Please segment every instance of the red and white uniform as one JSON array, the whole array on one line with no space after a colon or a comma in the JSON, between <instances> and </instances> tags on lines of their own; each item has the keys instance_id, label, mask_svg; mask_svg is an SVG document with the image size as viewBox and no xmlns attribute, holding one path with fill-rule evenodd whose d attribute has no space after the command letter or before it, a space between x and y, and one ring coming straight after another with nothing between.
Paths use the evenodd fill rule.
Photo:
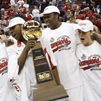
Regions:
<instances>
[{"instance_id":1,"label":"red and white uniform","mask_svg":"<svg viewBox=\"0 0 101 101\"><path fill-rule=\"evenodd\" d=\"M7 9L7 12L9 16L14 16L15 14L15 9L14 8L11 8ZM12 9L12 10L11 11L11 9Z\"/></svg>"},{"instance_id":2,"label":"red and white uniform","mask_svg":"<svg viewBox=\"0 0 101 101\"><path fill-rule=\"evenodd\" d=\"M66 14L69 8L70 10L70 6L64 6L63 9L65 12Z\"/></svg>"},{"instance_id":3,"label":"red and white uniform","mask_svg":"<svg viewBox=\"0 0 101 101\"><path fill-rule=\"evenodd\" d=\"M0 22L0 26L1 26L0 30L4 30L4 29L6 25L6 20L5 19L1 19Z\"/></svg>"},{"instance_id":4,"label":"red and white uniform","mask_svg":"<svg viewBox=\"0 0 101 101\"><path fill-rule=\"evenodd\" d=\"M87 11L86 12L86 16L88 17L92 17L93 15L93 11L91 10Z\"/></svg>"},{"instance_id":5,"label":"red and white uniform","mask_svg":"<svg viewBox=\"0 0 101 101\"><path fill-rule=\"evenodd\" d=\"M29 14L25 14L25 21L27 21L32 19L32 15L31 14L27 15Z\"/></svg>"},{"instance_id":6,"label":"red and white uniform","mask_svg":"<svg viewBox=\"0 0 101 101\"><path fill-rule=\"evenodd\" d=\"M84 101L101 101L101 46L98 42L94 41L94 43L92 45L88 46L85 47L83 44L78 45L77 47L77 51L76 53L79 60L79 65L81 69L81 74L83 79L84 87Z\"/></svg>"},{"instance_id":7,"label":"red and white uniform","mask_svg":"<svg viewBox=\"0 0 101 101\"><path fill-rule=\"evenodd\" d=\"M5 44L1 44L1 41L0 44L0 101L16 101L13 97L11 91L9 90L11 90L9 85L8 84L8 73L7 75L8 71L8 59L6 49Z\"/></svg>"},{"instance_id":8,"label":"red and white uniform","mask_svg":"<svg viewBox=\"0 0 101 101\"><path fill-rule=\"evenodd\" d=\"M24 7L20 6L19 8L22 13L25 14L26 14L26 7L22 6Z\"/></svg>"},{"instance_id":9,"label":"red and white uniform","mask_svg":"<svg viewBox=\"0 0 101 101\"><path fill-rule=\"evenodd\" d=\"M32 95L34 90L38 89L37 88L35 74L34 70L33 61L31 53L31 51L29 51L26 61L22 70L20 74L18 75L19 66L18 65L18 59L23 50L25 46L26 45L22 43L11 37L11 39L15 40L14 41L14 44L9 47L7 47L8 57L9 57L8 68L9 66L8 73L9 83L12 87L12 91L14 95L17 100L18 101L34 101L31 99L33 99ZM53 63L57 63L55 62L50 62ZM50 55L51 57L51 54Z\"/></svg>"},{"instance_id":10,"label":"red and white uniform","mask_svg":"<svg viewBox=\"0 0 101 101\"><path fill-rule=\"evenodd\" d=\"M6 21L10 16L7 14L2 15L4 18Z\"/></svg>"},{"instance_id":11,"label":"red and white uniform","mask_svg":"<svg viewBox=\"0 0 101 101\"><path fill-rule=\"evenodd\" d=\"M73 91L73 89L81 87L82 83L82 82L81 78L79 74L79 70L78 59L77 59L75 54L76 52L76 46L79 41L78 41L77 37L78 37L76 32L75 31L75 30L77 26L76 24L65 23L61 23L63 24L58 28L54 30L49 29L51 28L46 28L45 31L44 29L42 35L46 37L47 37L48 41L48 42L45 43L49 43L54 54L56 59L58 72L59 74L60 81L62 85L63 85L69 96L68 100L65 101L83 101L82 99L84 98L80 97L82 96L82 92L77 92ZM76 93L77 95L77 96L75 95ZM71 90L70 92L68 91ZM79 95L81 94L81 96Z\"/></svg>"}]
</instances>

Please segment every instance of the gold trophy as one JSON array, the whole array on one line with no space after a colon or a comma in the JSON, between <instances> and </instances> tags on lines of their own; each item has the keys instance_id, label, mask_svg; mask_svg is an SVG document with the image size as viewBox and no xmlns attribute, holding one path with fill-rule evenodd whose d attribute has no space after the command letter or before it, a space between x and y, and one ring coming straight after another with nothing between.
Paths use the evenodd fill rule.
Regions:
<instances>
[{"instance_id":1,"label":"gold trophy","mask_svg":"<svg viewBox=\"0 0 101 101\"><path fill-rule=\"evenodd\" d=\"M30 38L34 38L36 40L36 46L30 50L32 50L32 55L33 61L36 77L37 85L37 89L38 87L37 91L34 92L33 97L34 101L53 101L58 99L62 99L63 98L68 97L68 96L62 85L57 85L57 84L54 78L51 70L48 63L41 44L39 41L37 41L41 36L42 34L42 28L41 24L37 21L33 20L28 20L30 21L25 22L23 26L22 27L22 32L23 36L27 41Z\"/></svg>"},{"instance_id":2,"label":"gold trophy","mask_svg":"<svg viewBox=\"0 0 101 101\"><path fill-rule=\"evenodd\" d=\"M27 40L30 38L35 38L33 39L37 40L41 37L42 33L42 28L41 24L37 21L33 20L28 20L30 21L25 22L23 26L22 27L22 31L23 37Z\"/></svg>"}]
</instances>

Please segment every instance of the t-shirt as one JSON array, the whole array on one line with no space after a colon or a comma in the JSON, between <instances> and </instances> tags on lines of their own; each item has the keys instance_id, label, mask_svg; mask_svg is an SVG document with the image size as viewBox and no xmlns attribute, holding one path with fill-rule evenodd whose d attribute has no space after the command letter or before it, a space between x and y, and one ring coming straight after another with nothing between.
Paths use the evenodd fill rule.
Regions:
<instances>
[{"instance_id":1,"label":"t-shirt","mask_svg":"<svg viewBox=\"0 0 101 101\"><path fill-rule=\"evenodd\" d=\"M0 44L0 101L16 101L12 95L10 86L8 84L8 59L6 49L5 44L1 44L1 41Z\"/></svg>"},{"instance_id":2,"label":"t-shirt","mask_svg":"<svg viewBox=\"0 0 101 101\"><path fill-rule=\"evenodd\" d=\"M12 91L14 95L17 100L26 101L30 101L31 97L32 99L33 91L35 91L37 88L35 73L33 62L31 49L28 53L27 58L25 62L24 66L20 74L18 76L19 67L18 63L18 59L23 50L25 46L25 44L21 42L20 42L15 39L11 37L9 38L14 40L14 44L8 47L7 48L8 55L9 59L8 66L9 67L8 72L9 83L12 87ZM49 60L51 64L49 65L52 66L56 66L56 62L55 62L54 59L50 58L50 60ZM48 56L53 57L50 55L52 54L47 51L50 49L47 49L49 48L45 49L45 46L44 48L46 51L46 54L48 54ZM54 61L53 63L52 61L53 61ZM47 58L47 55L46 56ZM52 64L54 65L51 65Z\"/></svg>"},{"instance_id":3,"label":"t-shirt","mask_svg":"<svg viewBox=\"0 0 101 101\"><path fill-rule=\"evenodd\" d=\"M77 87L81 85L82 85L82 81L79 74L79 70L78 59L77 59L75 54L76 52L76 47L79 42L80 42L76 32L77 25L75 24L66 23L62 23L62 25L58 28L54 30L49 29L51 28L46 28L45 31L44 29L42 35L45 37L47 37L48 43L47 41L45 42L50 44L48 45L50 45L53 52L55 56L57 64L57 67L58 71L61 84L63 85L66 90L72 88Z\"/></svg>"},{"instance_id":4,"label":"t-shirt","mask_svg":"<svg viewBox=\"0 0 101 101\"><path fill-rule=\"evenodd\" d=\"M101 99L101 92L100 94L101 90L101 45L96 41L95 40L93 44L89 46L85 46L82 44L78 45L77 47L77 51L76 53L79 60L79 66L81 69L80 71L82 79L83 79L84 87L84 95L85 101L100 101Z\"/></svg>"},{"instance_id":5,"label":"t-shirt","mask_svg":"<svg viewBox=\"0 0 101 101\"><path fill-rule=\"evenodd\" d=\"M33 9L32 13L33 17L40 17L39 13L40 13L38 9Z\"/></svg>"}]
</instances>

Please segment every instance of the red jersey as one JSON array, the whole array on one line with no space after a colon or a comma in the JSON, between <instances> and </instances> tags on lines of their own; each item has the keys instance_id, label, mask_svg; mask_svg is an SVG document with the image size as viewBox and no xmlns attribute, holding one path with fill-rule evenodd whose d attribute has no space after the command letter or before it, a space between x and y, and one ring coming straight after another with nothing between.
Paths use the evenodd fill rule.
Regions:
<instances>
[{"instance_id":1,"label":"red jersey","mask_svg":"<svg viewBox=\"0 0 101 101\"><path fill-rule=\"evenodd\" d=\"M8 14L4 15L6 14L2 15L6 21L9 17L9 15Z\"/></svg>"},{"instance_id":2,"label":"red jersey","mask_svg":"<svg viewBox=\"0 0 101 101\"><path fill-rule=\"evenodd\" d=\"M86 12L86 16L89 17L91 17L93 15L93 11L91 10L90 10Z\"/></svg>"},{"instance_id":3,"label":"red jersey","mask_svg":"<svg viewBox=\"0 0 101 101\"><path fill-rule=\"evenodd\" d=\"M69 18L73 17L73 16L72 12L71 14L67 14L67 20L69 20Z\"/></svg>"},{"instance_id":4,"label":"red jersey","mask_svg":"<svg viewBox=\"0 0 101 101\"><path fill-rule=\"evenodd\" d=\"M67 10L70 9L70 6L64 6L63 9L65 12L66 14L67 12Z\"/></svg>"},{"instance_id":5,"label":"red jersey","mask_svg":"<svg viewBox=\"0 0 101 101\"><path fill-rule=\"evenodd\" d=\"M13 8L9 8L7 11L8 15L10 16L14 16L15 14L15 9Z\"/></svg>"},{"instance_id":6,"label":"red jersey","mask_svg":"<svg viewBox=\"0 0 101 101\"><path fill-rule=\"evenodd\" d=\"M31 20L32 18L32 16L30 15L26 15L25 17L25 21Z\"/></svg>"},{"instance_id":7,"label":"red jersey","mask_svg":"<svg viewBox=\"0 0 101 101\"><path fill-rule=\"evenodd\" d=\"M24 14L26 14L26 7L22 6L24 7L19 7L20 11Z\"/></svg>"},{"instance_id":8,"label":"red jersey","mask_svg":"<svg viewBox=\"0 0 101 101\"><path fill-rule=\"evenodd\" d=\"M8 14L12 12L16 13L15 12L15 9L13 8L8 8L7 11Z\"/></svg>"},{"instance_id":9,"label":"red jersey","mask_svg":"<svg viewBox=\"0 0 101 101\"><path fill-rule=\"evenodd\" d=\"M84 20L85 18L84 14L80 14L77 16L77 20L78 19Z\"/></svg>"},{"instance_id":10,"label":"red jersey","mask_svg":"<svg viewBox=\"0 0 101 101\"><path fill-rule=\"evenodd\" d=\"M101 33L101 19L97 19L97 24L96 24L98 28L100 31Z\"/></svg>"}]
</instances>

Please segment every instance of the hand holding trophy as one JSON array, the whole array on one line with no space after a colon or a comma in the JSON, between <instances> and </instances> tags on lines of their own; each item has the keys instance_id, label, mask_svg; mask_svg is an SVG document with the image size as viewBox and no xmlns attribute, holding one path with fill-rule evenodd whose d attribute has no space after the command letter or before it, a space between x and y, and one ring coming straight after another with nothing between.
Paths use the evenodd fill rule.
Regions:
<instances>
[{"instance_id":1,"label":"hand holding trophy","mask_svg":"<svg viewBox=\"0 0 101 101\"><path fill-rule=\"evenodd\" d=\"M36 44L32 49L31 47L32 53L32 55L34 67L36 76L37 86L38 90L34 92L33 97L34 101L52 101L63 98L68 97L68 96L62 85L57 85L55 80L51 71L45 55L41 44L39 41L37 41L41 36L42 34L42 28L41 24L37 21L33 20L30 20L26 22L22 25L22 32L23 36L27 41L31 39L32 37L36 42Z\"/></svg>"}]
</instances>

